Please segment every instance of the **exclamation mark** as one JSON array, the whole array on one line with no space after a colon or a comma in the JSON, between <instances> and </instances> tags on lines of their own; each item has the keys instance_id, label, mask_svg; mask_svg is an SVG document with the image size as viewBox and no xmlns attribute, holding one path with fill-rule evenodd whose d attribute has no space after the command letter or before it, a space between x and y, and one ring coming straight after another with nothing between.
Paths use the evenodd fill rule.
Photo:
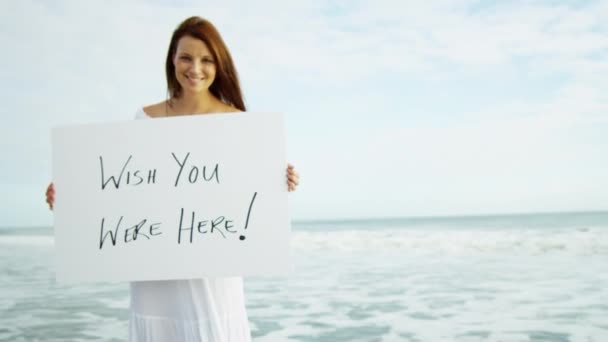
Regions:
<instances>
[{"instance_id":1,"label":"exclamation mark","mask_svg":"<svg viewBox=\"0 0 608 342\"><path fill-rule=\"evenodd\" d=\"M254 192L254 194L250 204L249 208L245 225L244 229L246 230L248 226L250 216L252 207L254 202L257 195L257 192ZM239 239L242 241L243 240L245 240L245 236L244 235L240 235Z\"/></svg>"}]
</instances>

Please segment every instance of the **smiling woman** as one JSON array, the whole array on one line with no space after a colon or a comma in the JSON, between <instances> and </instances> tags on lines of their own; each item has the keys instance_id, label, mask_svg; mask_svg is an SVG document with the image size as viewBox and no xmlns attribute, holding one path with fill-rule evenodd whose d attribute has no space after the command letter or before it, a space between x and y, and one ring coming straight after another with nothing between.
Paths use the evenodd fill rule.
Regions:
<instances>
[{"instance_id":1,"label":"smiling woman","mask_svg":"<svg viewBox=\"0 0 608 342\"><path fill-rule=\"evenodd\" d=\"M246 110L240 86L237 72L228 49L216 28L209 21L196 17L192 17L183 22L174 33L169 46L165 67L168 89L170 98L166 101L165 112L167 116L170 111L177 115L195 109L199 109L198 113L211 112L230 112ZM200 98L202 94L207 94L205 101L207 108L196 108L192 103L189 105L184 103L184 98ZM155 108L150 108L153 112Z\"/></svg>"},{"instance_id":2,"label":"smiling woman","mask_svg":"<svg viewBox=\"0 0 608 342\"><path fill-rule=\"evenodd\" d=\"M252 339L246 310L242 277L234 277L131 282L131 291L129 341L165 341L200 342L204 341L225 342L246 342ZM174 32L170 43L166 60L166 74L169 99L159 103L144 107L138 111L136 118L141 119L187 115L203 115L213 113L244 112L245 108L237 73L229 52L216 28L207 20L197 17L191 17L182 22ZM293 166L288 164L286 172L287 191L295 191L300 178ZM214 177L219 184L217 163L208 175L203 165L202 176L204 181L213 181ZM55 197L55 190L52 183L47 188L46 200L52 210ZM195 182L200 168L190 166L188 181ZM180 175L189 155L178 157L174 156L180 167ZM204 226L208 220L198 221L199 232L206 233ZM211 219L211 231L221 224L221 220ZM112 178L114 184L117 188L119 180ZM229 222L225 221L227 232Z\"/></svg>"}]
</instances>

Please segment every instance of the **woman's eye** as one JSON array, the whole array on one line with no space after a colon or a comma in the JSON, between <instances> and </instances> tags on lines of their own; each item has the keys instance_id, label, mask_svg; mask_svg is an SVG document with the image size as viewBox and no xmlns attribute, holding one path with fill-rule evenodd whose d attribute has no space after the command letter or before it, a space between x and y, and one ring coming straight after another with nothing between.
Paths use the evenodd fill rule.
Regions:
<instances>
[{"instance_id":1,"label":"woman's eye","mask_svg":"<svg viewBox=\"0 0 608 342\"><path fill-rule=\"evenodd\" d=\"M205 63L213 64L214 62L213 60L209 59L203 59L202 62Z\"/></svg>"},{"instance_id":2,"label":"woman's eye","mask_svg":"<svg viewBox=\"0 0 608 342\"><path fill-rule=\"evenodd\" d=\"M184 56L182 56L181 59L184 60L189 61L190 59L190 57Z\"/></svg>"}]
</instances>

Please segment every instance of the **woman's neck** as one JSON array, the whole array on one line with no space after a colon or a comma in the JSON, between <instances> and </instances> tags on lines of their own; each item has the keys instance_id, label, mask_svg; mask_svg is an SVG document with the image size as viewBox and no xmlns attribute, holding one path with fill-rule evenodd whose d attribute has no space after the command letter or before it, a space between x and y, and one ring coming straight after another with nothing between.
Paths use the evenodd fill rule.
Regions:
<instances>
[{"instance_id":1,"label":"woman's neck","mask_svg":"<svg viewBox=\"0 0 608 342\"><path fill-rule=\"evenodd\" d=\"M192 94L184 93L178 98L173 98L169 100L170 105L168 109L169 113L167 114L176 115L203 114L215 112L216 111L220 102L212 93L208 91L204 93L194 95Z\"/></svg>"}]
</instances>

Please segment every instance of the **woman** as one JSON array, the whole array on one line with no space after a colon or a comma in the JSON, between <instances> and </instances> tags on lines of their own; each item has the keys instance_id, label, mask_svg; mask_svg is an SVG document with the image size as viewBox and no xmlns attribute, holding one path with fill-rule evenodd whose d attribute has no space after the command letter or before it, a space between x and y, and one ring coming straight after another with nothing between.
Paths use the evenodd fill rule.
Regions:
<instances>
[{"instance_id":1,"label":"woman","mask_svg":"<svg viewBox=\"0 0 608 342\"><path fill-rule=\"evenodd\" d=\"M183 280L131 282L131 312L129 330L130 341L212 341L216 342L235 341L251 341L248 319L246 312L242 278L214 278ZM216 28L208 21L198 17L190 17L180 24L173 34L166 61L166 71L169 99L143 108L137 112L136 118L144 119L185 115L240 112L246 110L242 96L237 73L229 52ZM291 164L287 166L287 181L288 191L294 191L299 183L299 176ZM55 190L51 182L46 193L48 207L53 208Z\"/></svg>"}]
</instances>

